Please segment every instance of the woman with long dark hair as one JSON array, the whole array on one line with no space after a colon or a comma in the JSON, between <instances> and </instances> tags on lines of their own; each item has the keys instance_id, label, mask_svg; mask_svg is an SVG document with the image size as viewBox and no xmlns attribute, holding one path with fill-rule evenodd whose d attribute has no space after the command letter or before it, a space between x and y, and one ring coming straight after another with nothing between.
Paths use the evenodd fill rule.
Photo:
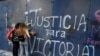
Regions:
<instances>
[{"instance_id":1,"label":"woman with long dark hair","mask_svg":"<svg viewBox=\"0 0 100 56\"><path fill-rule=\"evenodd\" d=\"M15 28L12 34L12 39L11 39L13 44L13 48L12 53L13 51L13 56L18 56L19 44L19 40L18 42L15 38L17 37L16 30L20 27L18 26L22 23L17 23L15 26Z\"/></svg>"}]
</instances>

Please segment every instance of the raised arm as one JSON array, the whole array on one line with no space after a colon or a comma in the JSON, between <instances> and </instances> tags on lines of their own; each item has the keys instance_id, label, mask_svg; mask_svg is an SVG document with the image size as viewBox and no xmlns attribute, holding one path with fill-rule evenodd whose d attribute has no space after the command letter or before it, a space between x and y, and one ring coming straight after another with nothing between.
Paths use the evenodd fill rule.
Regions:
<instances>
[{"instance_id":1,"label":"raised arm","mask_svg":"<svg viewBox=\"0 0 100 56\"><path fill-rule=\"evenodd\" d=\"M29 32L27 28L25 31L28 38L30 38Z\"/></svg>"}]
</instances>

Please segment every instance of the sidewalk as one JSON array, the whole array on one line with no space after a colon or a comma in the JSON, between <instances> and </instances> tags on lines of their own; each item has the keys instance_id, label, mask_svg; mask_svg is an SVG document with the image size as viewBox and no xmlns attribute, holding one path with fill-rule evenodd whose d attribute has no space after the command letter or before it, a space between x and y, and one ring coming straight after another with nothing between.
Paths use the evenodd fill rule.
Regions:
<instances>
[{"instance_id":1,"label":"sidewalk","mask_svg":"<svg viewBox=\"0 0 100 56\"><path fill-rule=\"evenodd\" d=\"M0 50L0 56L12 56L12 53L4 50Z\"/></svg>"}]
</instances>

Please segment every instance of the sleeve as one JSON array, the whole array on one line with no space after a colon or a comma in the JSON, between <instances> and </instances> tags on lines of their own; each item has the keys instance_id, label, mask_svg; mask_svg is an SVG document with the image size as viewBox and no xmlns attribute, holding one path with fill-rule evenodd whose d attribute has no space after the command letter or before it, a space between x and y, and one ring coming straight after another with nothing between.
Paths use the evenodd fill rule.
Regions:
<instances>
[{"instance_id":1,"label":"sleeve","mask_svg":"<svg viewBox=\"0 0 100 56\"><path fill-rule=\"evenodd\" d=\"M6 35L7 39L11 39L12 31L13 33L14 29L12 27L7 33Z\"/></svg>"}]
</instances>

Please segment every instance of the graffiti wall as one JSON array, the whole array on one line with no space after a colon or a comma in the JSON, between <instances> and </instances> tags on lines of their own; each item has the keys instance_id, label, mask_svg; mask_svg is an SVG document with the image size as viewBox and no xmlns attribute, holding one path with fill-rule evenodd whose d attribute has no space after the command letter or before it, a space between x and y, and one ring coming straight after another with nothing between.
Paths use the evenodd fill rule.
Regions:
<instances>
[{"instance_id":1,"label":"graffiti wall","mask_svg":"<svg viewBox=\"0 0 100 56\"><path fill-rule=\"evenodd\" d=\"M79 0L74 1L68 0L64 1L66 0L53 0L47 4L49 4L53 5L52 6L52 10L48 5L47 5L46 4L44 8L41 1L40 6L38 3L40 2L38 2L37 1L38 6L37 5L33 5L33 8L37 7L39 9L32 10L34 11L27 16L31 17L32 18L28 18L27 22L30 22L32 27L33 31L36 31L38 33L35 37L32 44L32 41L31 44L31 55L42 56L94 56L95 49L93 45L87 45L87 34L88 36L87 29L87 25L90 7L90 0L86 0L82 1L84 0L79 1ZM43 12L46 10L46 6L49 7L48 12ZM52 12L52 14L50 15L48 15L50 11L50 8ZM47 3L46 1L43 2ZM34 2L33 4L35 4ZM46 15L44 14L46 13Z\"/></svg>"},{"instance_id":2,"label":"graffiti wall","mask_svg":"<svg viewBox=\"0 0 100 56\"><path fill-rule=\"evenodd\" d=\"M19 0L15 2L14 5L10 5L15 1L11 1L7 4L9 4L9 8L7 9L12 10L8 13L9 18L7 18L9 23L8 22L8 26L13 20L13 22L22 22L31 23L30 29L31 31L35 31L37 34L36 36L32 36L30 40L29 38L29 51L31 56L100 56L99 51L100 53L100 37L99 39L100 32L100 28L99 26L100 22L100 18L99 16L100 12L99 3L100 1L98 0L30 0L26 1L20 0L19 2ZM2 17L0 21L0 34L1 38L0 39L0 43L3 42L1 39L5 40L4 44L0 45L0 49L6 49L6 50L10 49L3 46L9 46L6 41L7 39L5 38L6 30L6 16L3 17L3 16L0 16L1 17ZM3 9L3 10L0 9L2 12L2 13L0 12L3 15L3 14L5 15L7 11L5 10L6 6L5 5L0 7L4 8ZM11 18L13 18L13 19L11 22ZM22 6L22 10L21 8ZM21 15L22 13L22 17ZM21 17L21 21L20 19ZM16 19L17 18L19 19Z\"/></svg>"},{"instance_id":3,"label":"graffiti wall","mask_svg":"<svg viewBox=\"0 0 100 56\"><path fill-rule=\"evenodd\" d=\"M56 15L55 19L53 19L54 21L55 22L53 27L52 28L55 32L54 36L53 37L54 40L57 41L55 45L58 47L55 47L56 52L55 50L54 52L55 54L53 55L58 56L94 56L94 48L93 46L89 46L84 43L86 43L87 33L86 34L87 30L87 22L90 3L90 0L74 0L76 1L70 0L63 1L61 0L55 0L53 4L53 6L55 6L53 9L53 14ZM93 49L92 50L91 52L93 53L89 53L89 49Z\"/></svg>"},{"instance_id":4,"label":"graffiti wall","mask_svg":"<svg viewBox=\"0 0 100 56\"><path fill-rule=\"evenodd\" d=\"M31 0L29 4L28 5L30 9L28 9L29 13L28 15L25 15L29 18L26 18L26 22L31 23L31 30L37 32L37 36L32 37L32 38L29 43L30 43L30 53L31 55L40 56L47 56L52 54L48 54L52 51L50 50L51 46L51 40L50 39L52 38L51 35L49 35L50 30L49 32L48 29L51 29L51 24L52 10L52 5L51 0Z\"/></svg>"}]
</instances>

